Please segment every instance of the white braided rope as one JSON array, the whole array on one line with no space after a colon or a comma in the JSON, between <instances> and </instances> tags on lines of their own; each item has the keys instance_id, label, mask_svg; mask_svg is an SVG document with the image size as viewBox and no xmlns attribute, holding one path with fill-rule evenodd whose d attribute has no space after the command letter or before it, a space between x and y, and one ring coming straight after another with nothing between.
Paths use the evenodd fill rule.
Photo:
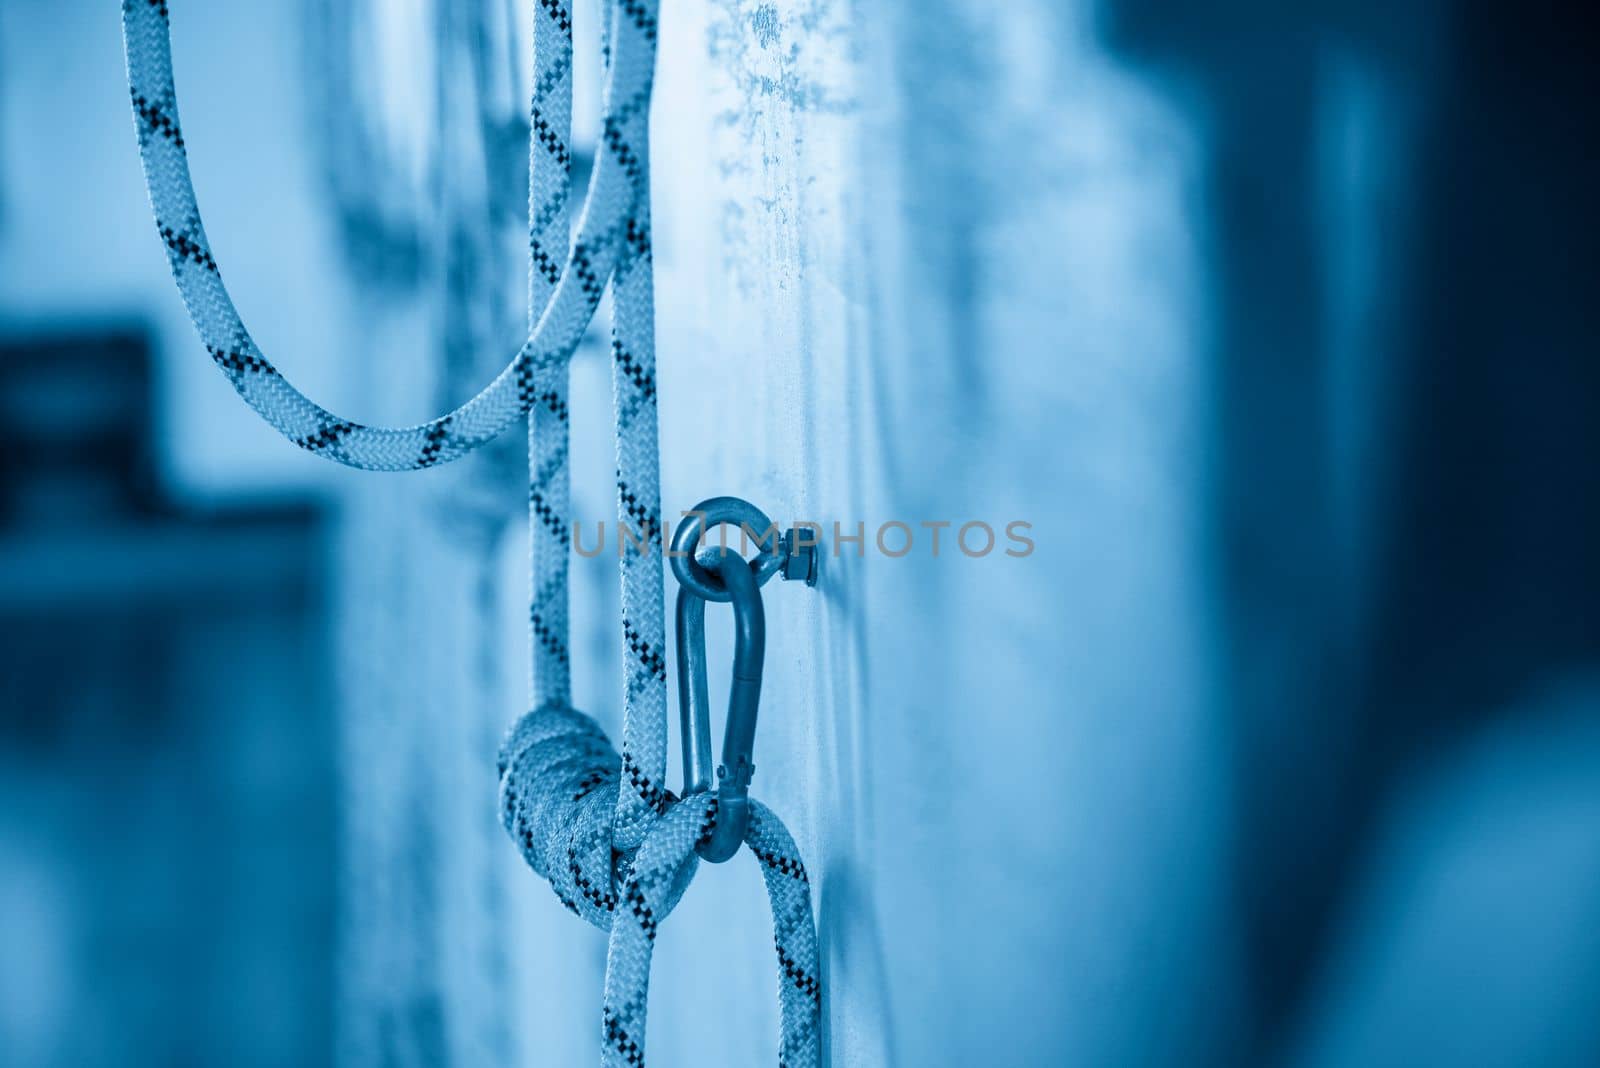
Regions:
<instances>
[{"instance_id":1,"label":"white braided rope","mask_svg":"<svg viewBox=\"0 0 1600 1068\"><path fill-rule=\"evenodd\" d=\"M567 908L610 933L605 987L603 1065L642 1067L650 966L656 931L684 894L697 866L696 846L708 840L717 814L715 796L701 792L675 802L651 825L636 852L626 857L613 853L606 827L622 761L591 718L555 702L524 716L509 734L501 754L503 819L532 868L547 879ZM808 875L792 837L772 810L753 799L745 842L761 867L774 921L781 1019L779 1064L785 1068L819 1068L821 1061L821 990Z\"/></svg>"},{"instance_id":2,"label":"white braided rope","mask_svg":"<svg viewBox=\"0 0 1600 1068\"><path fill-rule=\"evenodd\" d=\"M716 799L705 793L685 798L651 828L632 863L620 893L621 904L610 930L605 988L603 1064L609 1068L642 1067L648 978L658 924L673 909L696 865L695 845L706 840L715 821ZM760 864L774 921L781 1019L780 1068L820 1068L820 985L816 970L816 943L811 911L808 877L791 837L776 816L763 804L752 800L745 842Z\"/></svg>"},{"instance_id":3,"label":"white braided rope","mask_svg":"<svg viewBox=\"0 0 1600 1068\"><path fill-rule=\"evenodd\" d=\"M536 371L528 426L529 444L530 604L532 691L534 708L553 701L565 704L571 701L570 653L567 641L570 489L568 383L567 361ZM560 258L569 245L570 136L573 86L572 26L567 0L536 3L533 37L534 58L529 165L529 227L530 233L529 330L536 329L539 310L551 302L561 275Z\"/></svg>"},{"instance_id":4,"label":"white braided rope","mask_svg":"<svg viewBox=\"0 0 1600 1068\"><path fill-rule=\"evenodd\" d=\"M201 222L179 123L172 69L167 0L124 0L123 19L129 79L147 188L177 285L205 346L245 401L281 433L300 446L346 465L371 470L408 470L455 460L500 434L532 406L536 371L569 360L621 256L641 187L629 171L630 145L645 143L656 39L654 0L618 0L605 93L605 123L615 133L616 147L598 158L578 232L552 293L526 343L499 375L478 394L447 415L410 427L367 426L335 416L291 386L254 344L225 289Z\"/></svg>"},{"instance_id":5,"label":"white braided rope","mask_svg":"<svg viewBox=\"0 0 1600 1068\"><path fill-rule=\"evenodd\" d=\"M605 1064L641 1065L650 958L655 928L681 897L695 869L694 848L714 823L715 802L702 794L679 803L665 787L667 722L647 125L656 47L656 0L613 0L608 8L603 140L578 230L560 266L555 257L568 242L572 42L568 0L536 0L530 160L530 337L508 366L479 394L446 416L409 428L364 426L335 416L292 387L255 346L224 287L201 222L179 123L171 57L167 0L123 0L123 18L130 87L147 187L175 280L204 344L246 402L296 445L351 467L403 471L451 461L490 441L524 413L529 413L532 629L535 709L514 726L501 753L502 819L528 861L572 910L612 933L606 980ZM614 289L613 351L619 520L646 541L646 552L626 554L622 569L624 660L623 749L619 756L592 719L571 708L567 621L569 465L566 367L609 280ZM748 842L763 866L775 921L782 1010L780 1065L809 1066L820 1062L820 989L808 882L793 841L772 812L755 803Z\"/></svg>"}]
</instances>

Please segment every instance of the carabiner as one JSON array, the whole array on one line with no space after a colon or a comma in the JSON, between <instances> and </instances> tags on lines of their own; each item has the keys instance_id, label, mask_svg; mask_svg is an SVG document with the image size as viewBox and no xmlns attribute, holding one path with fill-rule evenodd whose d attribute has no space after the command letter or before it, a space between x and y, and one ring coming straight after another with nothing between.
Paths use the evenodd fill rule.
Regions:
<instances>
[{"instance_id":1,"label":"carabiner","mask_svg":"<svg viewBox=\"0 0 1600 1068\"><path fill-rule=\"evenodd\" d=\"M756 572L740 555L727 548L712 547L698 554L697 563L720 579L734 610L735 638L733 672L722 753L724 762L715 768L718 808L710 838L696 849L702 858L719 864L737 854L749 823L749 788L754 769L753 747L760 697L765 646L764 608ZM685 795L710 790L713 764L705 647L705 597L685 584L680 586L676 606L677 668Z\"/></svg>"}]
</instances>

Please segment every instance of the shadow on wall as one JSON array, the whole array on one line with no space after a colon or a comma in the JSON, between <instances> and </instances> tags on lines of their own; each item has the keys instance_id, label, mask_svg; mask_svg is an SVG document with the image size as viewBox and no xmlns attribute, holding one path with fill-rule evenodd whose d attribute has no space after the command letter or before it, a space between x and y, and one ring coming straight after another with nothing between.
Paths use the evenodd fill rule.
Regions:
<instances>
[{"instance_id":1,"label":"shadow on wall","mask_svg":"<svg viewBox=\"0 0 1600 1068\"><path fill-rule=\"evenodd\" d=\"M1600 180L1593 27L1576 11L1512 12L1498 4L1297 6L1231 3L1199 9L1150 0L1107 0L1108 40L1135 63L1198 88L1209 123L1206 191L1214 330L1207 366L1213 403L1210 549L1237 779L1235 897L1247 944L1251 1015L1238 1039L1243 1061L1272 1061L1303 1052L1318 1063L1595 1063L1600 1032L1587 1008L1600 991L1596 853L1599 830L1525 840L1477 868L1463 866L1487 806L1530 823L1527 797L1549 799L1554 825L1595 804L1600 786L1565 773L1556 738L1599 760L1600 692L1549 688L1597 665L1600 642L1592 608L1600 597L1600 364L1594 360L1595 196ZM1340 946L1374 939L1364 985L1323 1004ZM1452 783L1427 824L1404 815L1420 777ZM1484 924L1522 922L1540 909L1549 940L1477 938ZM1436 767L1479 758L1468 739L1504 746L1492 780ZM1520 976L1522 992L1482 984L1495 973ZM1396 820L1406 821L1410 854L1395 858ZM1388 892L1389 902L1361 911L1351 903ZM1416 881L1430 881L1440 900L1417 899ZM1519 880L1524 892L1493 893L1500 878ZM1438 939L1451 950L1429 958L1422 937ZM1392 927L1361 931L1375 908ZM1402 1016L1407 1028L1360 1030ZM1586 894L1544 893L1577 882Z\"/></svg>"}]
</instances>

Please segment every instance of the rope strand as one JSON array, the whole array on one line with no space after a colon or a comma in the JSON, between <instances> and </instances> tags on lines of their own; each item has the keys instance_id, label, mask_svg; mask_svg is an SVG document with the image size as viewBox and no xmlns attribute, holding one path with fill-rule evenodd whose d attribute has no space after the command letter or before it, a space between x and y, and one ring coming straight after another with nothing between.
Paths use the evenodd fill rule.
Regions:
<instances>
[{"instance_id":1,"label":"rope strand","mask_svg":"<svg viewBox=\"0 0 1600 1068\"><path fill-rule=\"evenodd\" d=\"M605 991L603 1064L642 1067L650 961L656 930L684 893L698 865L695 850L715 824L716 800L703 792L680 801L664 786L667 749L666 671L648 158L648 116L657 41L657 0L614 0L608 7L603 139L575 240L568 244L572 78L571 12L566 0L536 0L530 145L530 334L522 349L484 390L451 413L412 427L372 427L339 418L292 387L256 347L231 301L203 230L180 127L172 69L167 0L123 0L123 23L136 130L151 204L178 288L206 348L246 402L296 445L340 463L372 470L407 470L448 463L494 438L525 413L529 414L530 608L534 709L512 726L500 754L501 819L532 869L548 880L565 906L610 934ZM618 518L646 547L622 560L623 744L619 755L593 719L572 708L567 620L570 486L567 366L608 283L613 287L612 340ZM821 1061L820 984L808 881L795 844L774 813L754 801L747 843L763 870L774 918L781 1009L780 1066L814 1068Z\"/></svg>"},{"instance_id":2,"label":"rope strand","mask_svg":"<svg viewBox=\"0 0 1600 1068\"><path fill-rule=\"evenodd\" d=\"M640 186L629 174L627 145L644 143L655 56L655 4L650 0L620 0L604 97L605 122L621 149L599 154L575 242L571 245L551 294L525 344L489 385L458 408L428 422L406 427L369 426L338 417L294 388L256 346L225 289L201 220L179 122L172 67L167 0L123 0L123 20L129 79L146 185L175 280L204 345L243 399L276 429L298 446L350 467L392 471L429 467L454 460L496 437L530 409L536 397L536 373L570 359L621 256ZM537 126L532 135L534 153L543 151Z\"/></svg>"}]
</instances>

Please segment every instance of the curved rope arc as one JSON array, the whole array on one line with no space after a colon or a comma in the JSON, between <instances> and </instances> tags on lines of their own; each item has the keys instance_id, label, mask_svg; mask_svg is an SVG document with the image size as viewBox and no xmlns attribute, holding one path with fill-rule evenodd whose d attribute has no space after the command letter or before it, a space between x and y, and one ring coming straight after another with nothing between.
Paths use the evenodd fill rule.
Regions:
<instances>
[{"instance_id":1,"label":"curved rope arc","mask_svg":"<svg viewBox=\"0 0 1600 1068\"><path fill-rule=\"evenodd\" d=\"M627 145L644 143L657 37L652 7L624 1L624 16L614 20L604 99L604 137L578 229L550 297L521 349L486 388L451 412L424 423L402 427L373 426L341 418L297 390L263 354L250 335L226 289L203 226L178 116L167 0L123 0L123 25L130 91L147 191L174 278L206 349L242 398L293 444L339 463L362 469L392 471L430 467L457 459L499 435L536 403L538 372L569 360L628 244L646 240L634 215L640 201L638 161ZM542 152L537 123L531 133L531 152Z\"/></svg>"},{"instance_id":2,"label":"curved rope arc","mask_svg":"<svg viewBox=\"0 0 1600 1068\"><path fill-rule=\"evenodd\" d=\"M532 603L536 708L515 725L501 752L502 820L527 860L571 910L612 934L607 966L604 1063L641 1066L650 957L657 926L680 900L696 870L695 847L715 823L715 799L703 794L680 800L664 786L667 739L661 545L648 166L648 112L655 64L657 0L613 0L608 6L603 145L574 240L559 264L556 251L567 242L571 29L567 0L537 0L535 83L530 132L530 329L528 339L505 369L476 396L445 416L409 427L368 426L339 418L294 388L256 347L231 300L204 232L178 119L167 0L123 0L123 21L130 90L147 189L176 283L206 348L244 400L294 444L349 467L394 471L429 467L462 457L530 412L530 518L533 530ZM625 649L622 748L619 754L593 719L570 707L567 635L567 444L566 367L608 283L613 286L615 314L612 333L618 518L643 534L648 548L622 562L622 626ZM746 842L762 867L774 919L782 1013L780 1064L798 1068L821 1062L820 981L807 875L793 840L772 811L754 802ZM543 154L556 168L536 165Z\"/></svg>"}]
</instances>

